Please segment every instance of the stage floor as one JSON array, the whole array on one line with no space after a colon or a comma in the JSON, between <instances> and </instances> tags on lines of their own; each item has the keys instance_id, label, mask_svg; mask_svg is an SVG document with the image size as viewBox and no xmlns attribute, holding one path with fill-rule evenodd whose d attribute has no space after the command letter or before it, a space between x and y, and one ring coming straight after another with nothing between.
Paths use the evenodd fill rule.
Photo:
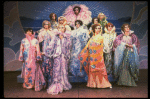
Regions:
<instances>
[{"instance_id":1,"label":"stage floor","mask_svg":"<svg viewBox=\"0 0 150 99\"><path fill-rule=\"evenodd\" d=\"M34 89L29 89L31 90L25 89L22 87L22 83L17 83L17 76L21 73L20 71L14 72L4 72L4 84L3 82L4 90L3 97L8 98L8 97L15 98L19 97L20 98L147 98L148 96L148 71L147 69L144 69L140 70L140 75L139 80L137 83L137 87L132 87L120 86L112 83L112 89L109 88L105 89L101 89L95 88L97 89L91 88L86 87L86 83L71 83L72 85L72 89L68 91L64 91L61 93L57 95L51 95L47 93L46 89L44 89L38 92L35 92Z\"/></svg>"}]
</instances>

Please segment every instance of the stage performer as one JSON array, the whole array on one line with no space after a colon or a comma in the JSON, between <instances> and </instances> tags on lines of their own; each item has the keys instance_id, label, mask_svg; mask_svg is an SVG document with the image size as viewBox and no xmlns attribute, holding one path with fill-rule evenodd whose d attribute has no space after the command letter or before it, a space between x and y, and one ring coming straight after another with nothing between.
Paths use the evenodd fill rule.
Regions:
<instances>
[{"instance_id":1,"label":"stage performer","mask_svg":"<svg viewBox=\"0 0 150 99\"><path fill-rule=\"evenodd\" d=\"M49 16L51 25L52 30L57 29L58 24L57 19L57 15L55 13L51 13Z\"/></svg>"},{"instance_id":2,"label":"stage performer","mask_svg":"<svg viewBox=\"0 0 150 99\"><path fill-rule=\"evenodd\" d=\"M92 24L90 28L89 29L90 33L89 31L90 38L93 36L92 25L95 24L99 23L99 18L95 17L93 18L92 19Z\"/></svg>"},{"instance_id":3,"label":"stage performer","mask_svg":"<svg viewBox=\"0 0 150 99\"><path fill-rule=\"evenodd\" d=\"M105 33L103 35L104 41L103 45L104 59L105 64L108 76L110 74L112 74L113 68L112 70L114 62L114 58L113 43L114 39L115 41L116 35L115 29L116 29L114 25L111 23L107 23L104 29L105 31Z\"/></svg>"},{"instance_id":4,"label":"stage performer","mask_svg":"<svg viewBox=\"0 0 150 99\"><path fill-rule=\"evenodd\" d=\"M72 31L71 30L71 28L67 23L67 21L65 17L64 16L60 16L59 18L58 16L58 24L60 25L64 25L67 31ZM70 33L71 33L72 32L70 32Z\"/></svg>"},{"instance_id":5,"label":"stage performer","mask_svg":"<svg viewBox=\"0 0 150 99\"><path fill-rule=\"evenodd\" d=\"M80 72L80 59L79 61L78 56L81 51L85 46L87 43L89 36L89 31L87 29L83 29L82 23L83 24L81 20L77 20L76 19L75 24L77 28L77 29L72 31L71 38L72 42L71 57L70 62L69 71L73 76L77 78L77 76L82 77L84 77L85 81L87 76L85 72L85 71Z\"/></svg>"},{"instance_id":6,"label":"stage performer","mask_svg":"<svg viewBox=\"0 0 150 99\"><path fill-rule=\"evenodd\" d=\"M100 19L99 23L101 24L102 28L102 35L104 33L104 29L105 25L109 22L106 20L106 17L104 13L99 13L98 15L99 21Z\"/></svg>"},{"instance_id":7,"label":"stage performer","mask_svg":"<svg viewBox=\"0 0 150 99\"><path fill-rule=\"evenodd\" d=\"M92 24L92 29L94 34L93 35L91 39L89 40L87 44L81 52L78 57L79 58L81 63L80 67L80 71L85 70L88 76L87 87L96 88L112 88L112 86L108 79L108 78L105 65L104 63L103 54L103 43L102 28L100 24L94 24L93 26ZM84 69L82 68L83 66L84 68Z\"/></svg>"},{"instance_id":8,"label":"stage performer","mask_svg":"<svg viewBox=\"0 0 150 99\"><path fill-rule=\"evenodd\" d=\"M46 86L46 82L45 82L43 74L39 64L38 61L41 61L41 55L39 47L39 43L37 39L34 38L33 30L31 28L27 28L25 32L26 38L22 39L20 47L19 61L22 61L23 63L22 71L21 73L21 77L24 78L23 88L30 89L35 88L35 91L39 91Z\"/></svg>"},{"instance_id":9,"label":"stage performer","mask_svg":"<svg viewBox=\"0 0 150 99\"><path fill-rule=\"evenodd\" d=\"M66 31L66 29L64 25L58 25L58 31L57 31L55 36L49 44L49 46L47 46L45 53L46 56L54 59L53 72L53 78L52 83L47 90L47 93L50 94L54 95L60 93L62 93L64 89L65 90L70 90L72 87L70 83L69 84L68 75L68 64L70 57L70 50L71 46L70 35L69 31Z\"/></svg>"},{"instance_id":10,"label":"stage performer","mask_svg":"<svg viewBox=\"0 0 150 99\"><path fill-rule=\"evenodd\" d=\"M71 5L66 8L63 14L63 16L67 19L67 23L72 27L75 29L76 28L75 25L75 21L77 20L81 20L83 23L84 28L87 29L87 26L90 22L91 24L92 19L91 15L91 11L89 11L88 7L82 4L73 4L75 5Z\"/></svg>"},{"instance_id":11,"label":"stage performer","mask_svg":"<svg viewBox=\"0 0 150 99\"><path fill-rule=\"evenodd\" d=\"M139 70L139 47L140 45L138 37L134 34L134 31L131 31L130 28L131 28L129 24L123 24L121 28L122 32L122 34L118 35L114 41L113 46L113 50L115 51L114 58L115 62L114 67L114 73L116 80L117 78L117 83L118 85L133 86L137 86L135 82L136 81L138 80Z\"/></svg>"},{"instance_id":12,"label":"stage performer","mask_svg":"<svg viewBox=\"0 0 150 99\"><path fill-rule=\"evenodd\" d=\"M47 83L47 88L51 83L52 75L52 71L53 59L51 59L48 57L44 55L45 51L46 48L53 37L54 35L52 33L51 25L49 21L48 20L44 20L42 24L43 28L39 30L38 39L41 45L42 53L42 62L41 66L42 64L42 69L45 79Z\"/></svg>"}]
</instances>

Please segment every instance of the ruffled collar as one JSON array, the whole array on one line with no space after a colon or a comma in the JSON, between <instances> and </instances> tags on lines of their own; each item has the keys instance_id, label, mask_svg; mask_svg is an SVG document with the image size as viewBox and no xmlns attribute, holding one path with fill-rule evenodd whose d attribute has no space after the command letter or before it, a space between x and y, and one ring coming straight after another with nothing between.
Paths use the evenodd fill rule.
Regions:
<instances>
[{"instance_id":1,"label":"ruffled collar","mask_svg":"<svg viewBox=\"0 0 150 99\"><path fill-rule=\"evenodd\" d=\"M83 27L83 25L78 28L75 27L75 31L76 29L77 31L81 29L85 29Z\"/></svg>"},{"instance_id":2,"label":"ruffled collar","mask_svg":"<svg viewBox=\"0 0 150 99\"><path fill-rule=\"evenodd\" d=\"M115 26L114 26L111 31L107 31L109 30L105 27L104 29L105 33L111 33L109 34L114 33L115 33L115 28L116 30Z\"/></svg>"},{"instance_id":3,"label":"ruffled collar","mask_svg":"<svg viewBox=\"0 0 150 99\"><path fill-rule=\"evenodd\" d=\"M129 35L130 35L135 32L131 30L129 31ZM121 29L122 34L125 35L125 34Z\"/></svg>"}]
</instances>

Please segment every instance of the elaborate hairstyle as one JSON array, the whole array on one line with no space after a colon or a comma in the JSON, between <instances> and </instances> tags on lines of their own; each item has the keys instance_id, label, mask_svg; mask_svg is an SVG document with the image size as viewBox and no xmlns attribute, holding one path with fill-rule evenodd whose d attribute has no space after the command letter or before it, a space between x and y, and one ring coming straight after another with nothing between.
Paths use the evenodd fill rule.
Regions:
<instances>
[{"instance_id":1,"label":"elaborate hairstyle","mask_svg":"<svg viewBox=\"0 0 150 99\"><path fill-rule=\"evenodd\" d=\"M76 23L79 22L79 23L82 27L83 23L81 20L77 20L75 21L75 25L76 27Z\"/></svg>"},{"instance_id":2,"label":"elaborate hairstyle","mask_svg":"<svg viewBox=\"0 0 150 99\"><path fill-rule=\"evenodd\" d=\"M106 17L104 13L99 13L97 17L100 18L100 15L104 15L104 16L105 21L107 17Z\"/></svg>"},{"instance_id":3,"label":"elaborate hairstyle","mask_svg":"<svg viewBox=\"0 0 150 99\"><path fill-rule=\"evenodd\" d=\"M130 30L131 28L131 27L128 23L124 23L121 27L121 29L124 33L124 29L127 24Z\"/></svg>"},{"instance_id":4,"label":"elaborate hairstyle","mask_svg":"<svg viewBox=\"0 0 150 99\"><path fill-rule=\"evenodd\" d=\"M62 20L66 21L66 18L63 16L59 16L61 17L58 17L58 23L61 19Z\"/></svg>"},{"instance_id":5,"label":"elaborate hairstyle","mask_svg":"<svg viewBox=\"0 0 150 99\"><path fill-rule=\"evenodd\" d=\"M113 24L109 22L109 24L108 22L105 26L108 30L108 28L111 24L112 28L114 25Z\"/></svg>"},{"instance_id":6,"label":"elaborate hairstyle","mask_svg":"<svg viewBox=\"0 0 150 99\"><path fill-rule=\"evenodd\" d=\"M31 28L27 28L25 32L25 34L29 31L33 33L31 34L35 34L33 32L33 29Z\"/></svg>"},{"instance_id":7,"label":"elaborate hairstyle","mask_svg":"<svg viewBox=\"0 0 150 99\"><path fill-rule=\"evenodd\" d=\"M100 33L102 33L102 26L99 24L93 24L92 26L92 30L95 35L95 29L98 25L99 27L100 25L101 29Z\"/></svg>"},{"instance_id":8,"label":"elaborate hairstyle","mask_svg":"<svg viewBox=\"0 0 150 99\"><path fill-rule=\"evenodd\" d=\"M65 17L64 16L60 16L59 18L58 16L58 24L60 20L63 20L65 22L63 23L64 25L67 24L67 21Z\"/></svg>"},{"instance_id":9,"label":"elaborate hairstyle","mask_svg":"<svg viewBox=\"0 0 150 99\"><path fill-rule=\"evenodd\" d=\"M51 26L51 24L48 20L44 20L42 24L43 29L44 27L44 25L48 24L48 28L52 27Z\"/></svg>"},{"instance_id":10,"label":"elaborate hairstyle","mask_svg":"<svg viewBox=\"0 0 150 99\"><path fill-rule=\"evenodd\" d=\"M94 25L94 20L97 19L98 19L98 24L99 22L99 18L98 17L94 17L93 19L92 17L92 22Z\"/></svg>"},{"instance_id":11,"label":"elaborate hairstyle","mask_svg":"<svg viewBox=\"0 0 150 99\"><path fill-rule=\"evenodd\" d=\"M78 8L79 10L79 14L81 9L79 6L75 6L73 9L74 13L75 11L75 9Z\"/></svg>"},{"instance_id":12,"label":"elaborate hairstyle","mask_svg":"<svg viewBox=\"0 0 150 99\"><path fill-rule=\"evenodd\" d=\"M52 18L53 14L55 14L55 22L57 19L57 15L55 13L52 13L49 15L50 20L52 20Z\"/></svg>"},{"instance_id":13,"label":"elaborate hairstyle","mask_svg":"<svg viewBox=\"0 0 150 99\"><path fill-rule=\"evenodd\" d=\"M88 10L90 9L85 5L81 4L76 4L72 5L69 5L65 10L63 14L63 15L67 20L67 22L71 23L69 25L73 27L76 25L74 24L76 20L76 17L78 20L82 20L83 23L87 25L92 21L92 17L91 16L92 12ZM77 14L75 14L73 9L77 8L75 7L77 6L81 8L79 8L80 10L80 14L79 12L78 16L75 15Z\"/></svg>"}]
</instances>

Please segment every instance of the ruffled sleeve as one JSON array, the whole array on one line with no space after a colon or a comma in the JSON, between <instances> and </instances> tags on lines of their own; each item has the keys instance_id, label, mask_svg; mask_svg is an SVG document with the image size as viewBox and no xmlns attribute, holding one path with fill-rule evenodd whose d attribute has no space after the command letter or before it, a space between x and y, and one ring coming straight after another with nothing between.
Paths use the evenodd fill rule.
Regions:
<instances>
[{"instance_id":1,"label":"ruffled sleeve","mask_svg":"<svg viewBox=\"0 0 150 99\"><path fill-rule=\"evenodd\" d=\"M132 34L132 39L133 45L135 45L137 49L138 54L139 54L139 50L140 44L138 37L134 34Z\"/></svg>"},{"instance_id":2,"label":"ruffled sleeve","mask_svg":"<svg viewBox=\"0 0 150 99\"><path fill-rule=\"evenodd\" d=\"M19 59L18 60L23 62L24 61L23 57L24 45L24 41L25 43L24 38L21 42L20 49Z\"/></svg>"},{"instance_id":3,"label":"ruffled sleeve","mask_svg":"<svg viewBox=\"0 0 150 99\"><path fill-rule=\"evenodd\" d=\"M123 34L119 34L121 35L118 35L115 39L113 43L113 51L115 51L115 48L118 48L116 47L120 45L122 41L121 40L123 36Z\"/></svg>"},{"instance_id":4,"label":"ruffled sleeve","mask_svg":"<svg viewBox=\"0 0 150 99\"><path fill-rule=\"evenodd\" d=\"M43 41L44 36L43 35L43 29L41 29L40 31L39 29L38 39L39 43Z\"/></svg>"}]
</instances>

